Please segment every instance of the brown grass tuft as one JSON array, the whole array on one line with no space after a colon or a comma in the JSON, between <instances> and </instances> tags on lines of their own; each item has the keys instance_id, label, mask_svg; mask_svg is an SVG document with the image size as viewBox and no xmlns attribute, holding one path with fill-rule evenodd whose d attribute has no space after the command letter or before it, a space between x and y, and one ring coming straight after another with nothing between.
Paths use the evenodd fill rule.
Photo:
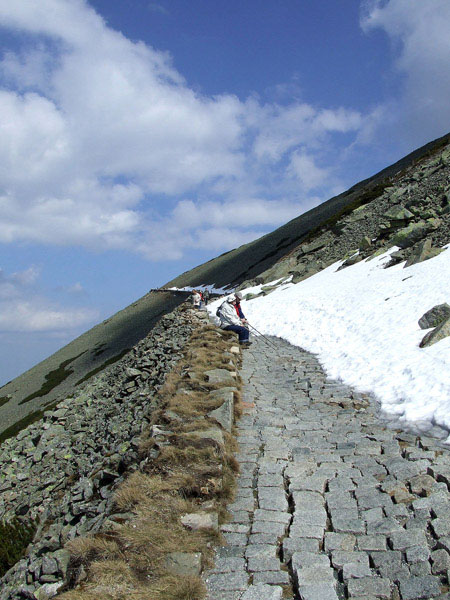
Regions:
<instances>
[{"instance_id":1,"label":"brown grass tuft","mask_svg":"<svg viewBox=\"0 0 450 600\"><path fill-rule=\"evenodd\" d=\"M162 425L174 433L164 438L153 439L148 431L142 435L139 449L141 458L145 457L143 470L132 473L115 492L114 503L119 512L132 512L135 516L115 530L114 534L101 534L88 538L79 538L67 544L73 565L84 565L88 576L79 587L60 596L64 600L202 600L207 592L200 577L175 577L165 568L165 556L173 551L201 552L204 567L213 565L213 544L223 543L220 532L214 530L190 531L183 527L180 521L182 514L199 511L205 499L212 503L209 509L219 513L221 522L228 518L225 504L232 499L235 492L235 475L239 470L239 465L232 453L236 448L235 439L223 430L224 447L212 440L200 438L195 432L216 426L206 418L209 412L220 406L221 400L210 397L210 392L223 386L207 382L204 372L214 368L223 368L234 371L242 358L229 353L230 346L235 343L235 334L218 329L212 325L203 326L192 335L183 359L167 377L158 394L158 410L153 413L152 424ZM234 394L234 410L236 416L242 412L240 392ZM168 409L182 418L169 417ZM238 376L236 386L240 388L241 382ZM183 310L191 311L187 305Z\"/></svg>"}]
</instances>

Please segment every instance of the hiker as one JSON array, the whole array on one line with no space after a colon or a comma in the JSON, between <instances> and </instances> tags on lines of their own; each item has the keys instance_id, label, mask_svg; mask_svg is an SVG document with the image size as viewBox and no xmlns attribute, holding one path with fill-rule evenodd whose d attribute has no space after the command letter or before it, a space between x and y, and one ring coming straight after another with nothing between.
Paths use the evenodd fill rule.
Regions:
<instances>
[{"instance_id":1,"label":"hiker","mask_svg":"<svg viewBox=\"0 0 450 600\"><path fill-rule=\"evenodd\" d=\"M194 289L193 291L192 289L192 296L191 296L193 307L197 309L200 309L201 300L201 296L198 291Z\"/></svg>"},{"instance_id":2,"label":"hiker","mask_svg":"<svg viewBox=\"0 0 450 600\"><path fill-rule=\"evenodd\" d=\"M238 293L238 295L233 295L227 298L218 309L216 314L220 319L220 327L225 330L233 331L239 335L239 343L244 346L248 346L252 343L249 340L249 329L245 325L247 322L240 306L240 300L243 296Z\"/></svg>"},{"instance_id":3,"label":"hiker","mask_svg":"<svg viewBox=\"0 0 450 600\"><path fill-rule=\"evenodd\" d=\"M205 306L207 305L210 298L210 293L208 289L205 289L203 293L203 297Z\"/></svg>"}]
</instances>

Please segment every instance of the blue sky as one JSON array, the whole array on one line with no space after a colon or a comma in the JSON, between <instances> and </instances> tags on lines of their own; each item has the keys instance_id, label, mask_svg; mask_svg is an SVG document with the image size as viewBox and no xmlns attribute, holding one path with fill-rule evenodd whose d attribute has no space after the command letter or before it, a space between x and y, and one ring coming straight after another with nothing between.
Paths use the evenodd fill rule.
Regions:
<instances>
[{"instance_id":1,"label":"blue sky","mask_svg":"<svg viewBox=\"0 0 450 600\"><path fill-rule=\"evenodd\" d=\"M393 0L371 1L343 0L226 1L72 0L0 0L0 129L0 383L11 379L101 320L185 270L271 230L393 162L411 150L450 130L450 3L446 0Z\"/></svg>"}]
</instances>

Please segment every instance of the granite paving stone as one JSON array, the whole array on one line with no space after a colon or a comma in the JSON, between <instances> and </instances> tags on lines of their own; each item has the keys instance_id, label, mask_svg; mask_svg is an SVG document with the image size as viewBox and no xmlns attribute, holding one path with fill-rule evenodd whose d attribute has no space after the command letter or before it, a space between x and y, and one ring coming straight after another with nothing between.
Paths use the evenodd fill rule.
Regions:
<instances>
[{"instance_id":1,"label":"granite paving stone","mask_svg":"<svg viewBox=\"0 0 450 600\"><path fill-rule=\"evenodd\" d=\"M236 424L239 451L236 457L241 466L234 502L228 506L231 519L220 528L228 545L218 549L215 568L204 574L210 600L281 600L284 588L290 600L443 600L449 596L450 554L450 451L439 439L390 428L375 399L327 377L315 356L278 338L271 338L277 352L260 338L254 338L252 346L244 351L240 374L244 381L243 396L247 403L244 414Z\"/></svg>"}]
</instances>

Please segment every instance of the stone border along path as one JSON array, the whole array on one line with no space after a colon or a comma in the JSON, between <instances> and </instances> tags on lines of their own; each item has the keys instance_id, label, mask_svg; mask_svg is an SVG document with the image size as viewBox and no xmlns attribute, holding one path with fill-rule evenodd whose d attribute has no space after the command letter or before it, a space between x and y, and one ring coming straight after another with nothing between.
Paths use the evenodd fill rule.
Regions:
<instances>
[{"instance_id":1,"label":"stone border along path","mask_svg":"<svg viewBox=\"0 0 450 600\"><path fill-rule=\"evenodd\" d=\"M314 356L279 339L271 338L280 350L275 351L257 337L250 349L245 350L242 371L245 412L238 425L239 459L241 469L235 501L229 507L231 521L221 527L228 546L218 549L215 568L205 574L209 600L277 600L281 598L308 600L449 599L450 549L450 451L436 439L421 437L386 428L377 416L378 408L371 399L336 381L328 379Z\"/></svg>"}]
</instances>

